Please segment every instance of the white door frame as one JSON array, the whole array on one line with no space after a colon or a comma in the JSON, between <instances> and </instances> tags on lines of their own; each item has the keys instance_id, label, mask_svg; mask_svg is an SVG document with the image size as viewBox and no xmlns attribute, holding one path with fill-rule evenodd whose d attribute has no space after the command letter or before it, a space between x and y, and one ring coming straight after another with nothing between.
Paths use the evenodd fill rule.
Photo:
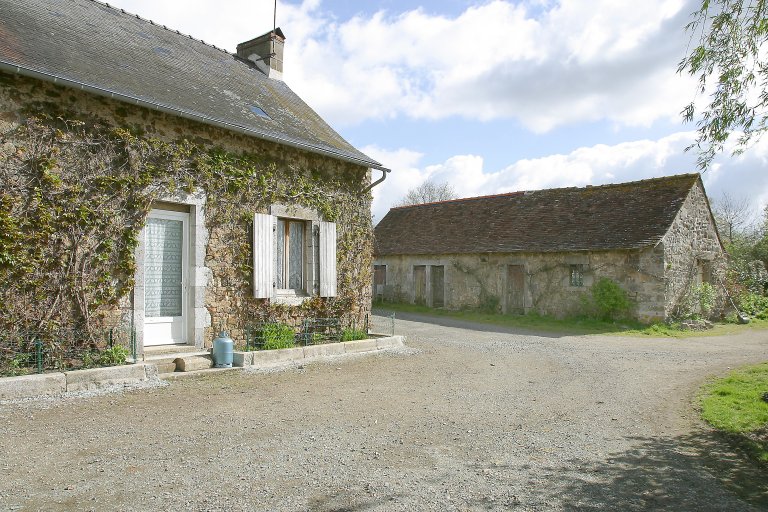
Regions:
<instances>
[{"instance_id":1,"label":"white door frame","mask_svg":"<svg viewBox=\"0 0 768 512\"><path fill-rule=\"evenodd\" d=\"M144 346L182 344L186 344L188 339L189 295L188 277L189 271L189 242L190 238L189 225L189 213L157 209L151 209L148 218L182 221L182 300L182 317L148 317L144 314ZM158 340L146 335L152 330L147 328L148 325L172 324L177 323L180 335L176 340L172 337ZM142 238L146 242L146 229L142 233ZM146 284L144 288L146 293Z\"/></svg>"}]
</instances>

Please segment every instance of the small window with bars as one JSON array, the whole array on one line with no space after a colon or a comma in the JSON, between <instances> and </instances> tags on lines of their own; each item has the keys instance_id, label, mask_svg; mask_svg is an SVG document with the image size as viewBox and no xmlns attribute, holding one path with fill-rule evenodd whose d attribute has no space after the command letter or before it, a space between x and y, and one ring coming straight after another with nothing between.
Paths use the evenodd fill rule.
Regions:
<instances>
[{"instance_id":1,"label":"small window with bars","mask_svg":"<svg viewBox=\"0 0 768 512\"><path fill-rule=\"evenodd\" d=\"M569 285L572 287L584 287L584 264L570 264L570 270Z\"/></svg>"}]
</instances>

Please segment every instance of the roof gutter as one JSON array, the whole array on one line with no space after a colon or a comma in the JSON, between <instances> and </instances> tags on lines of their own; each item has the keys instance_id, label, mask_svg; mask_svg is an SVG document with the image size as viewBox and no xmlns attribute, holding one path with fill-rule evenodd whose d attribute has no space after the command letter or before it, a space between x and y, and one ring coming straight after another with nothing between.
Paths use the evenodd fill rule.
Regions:
<instances>
[{"instance_id":1,"label":"roof gutter","mask_svg":"<svg viewBox=\"0 0 768 512\"><path fill-rule=\"evenodd\" d=\"M362 166L384 171L384 175L390 171L374 161L359 159L309 144L277 136L271 135L189 111L115 92L74 80L24 67L15 64L0 60L0 70L49 82L64 85L106 97L137 105L177 116L250 136L277 143ZM385 179L383 178L370 186L367 190Z\"/></svg>"}]
</instances>

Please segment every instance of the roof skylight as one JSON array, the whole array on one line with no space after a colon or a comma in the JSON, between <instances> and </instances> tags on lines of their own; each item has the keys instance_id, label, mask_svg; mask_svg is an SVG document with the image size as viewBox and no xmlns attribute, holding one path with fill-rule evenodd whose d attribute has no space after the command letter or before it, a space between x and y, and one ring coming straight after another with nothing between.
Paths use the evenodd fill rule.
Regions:
<instances>
[{"instance_id":1,"label":"roof skylight","mask_svg":"<svg viewBox=\"0 0 768 512\"><path fill-rule=\"evenodd\" d=\"M260 117L266 118L267 119L271 119L269 115L261 108L258 106L254 105L250 105L249 107L250 111Z\"/></svg>"}]
</instances>

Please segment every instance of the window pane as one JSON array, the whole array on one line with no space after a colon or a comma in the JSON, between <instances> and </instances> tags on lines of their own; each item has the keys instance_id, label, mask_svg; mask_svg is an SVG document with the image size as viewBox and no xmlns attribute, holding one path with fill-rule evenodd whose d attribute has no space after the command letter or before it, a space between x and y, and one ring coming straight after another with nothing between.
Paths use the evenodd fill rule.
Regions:
<instances>
[{"instance_id":1,"label":"window pane","mask_svg":"<svg viewBox=\"0 0 768 512\"><path fill-rule=\"evenodd\" d=\"M314 272L314 283L312 293L320 293L320 231L319 226L315 226L312 234L313 240L313 250Z\"/></svg>"},{"instance_id":2,"label":"window pane","mask_svg":"<svg viewBox=\"0 0 768 512\"><path fill-rule=\"evenodd\" d=\"M304 222L291 221L289 225L289 281L288 288L299 290L303 288L303 258L304 236Z\"/></svg>"},{"instance_id":3,"label":"window pane","mask_svg":"<svg viewBox=\"0 0 768 512\"><path fill-rule=\"evenodd\" d=\"M286 288L285 278L284 280L285 270L284 262L285 260L285 221L281 219L278 219L275 234L275 266L276 288L281 289Z\"/></svg>"},{"instance_id":4,"label":"window pane","mask_svg":"<svg viewBox=\"0 0 768 512\"><path fill-rule=\"evenodd\" d=\"M173 317L182 315L182 259L183 225L182 221L148 218L146 226L145 272L145 317Z\"/></svg>"},{"instance_id":5,"label":"window pane","mask_svg":"<svg viewBox=\"0 0 768 512\"><path fill-rule=\"evenodd\" d=\"M577 287L583 286L583 264L571 264L570 267L570 286Z\"/></svg>"}]
</instances>

